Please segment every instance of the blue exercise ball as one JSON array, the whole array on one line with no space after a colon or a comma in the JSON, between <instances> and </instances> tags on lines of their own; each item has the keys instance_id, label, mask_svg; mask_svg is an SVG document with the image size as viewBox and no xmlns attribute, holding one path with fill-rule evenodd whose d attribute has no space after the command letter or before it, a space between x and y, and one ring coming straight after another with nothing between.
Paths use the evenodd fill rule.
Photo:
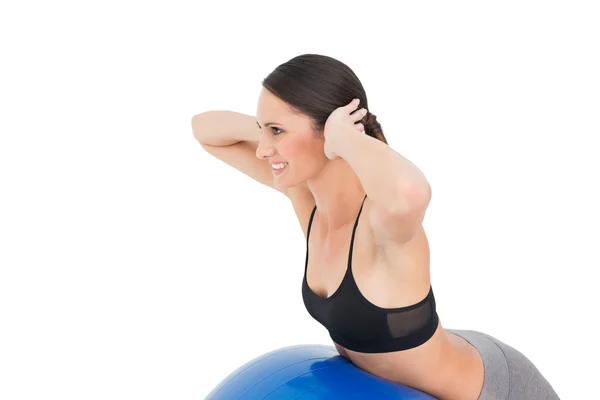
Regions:
<instances>
[{"instance_id":1,"label":"blue exercise ball","mask_svg":"<svg viewBox=\"0 0 600 400\"><path fill-rule=\"evenodd\" d=\"M293 399L304 400L318 400L331 399L342 400L375 399L415 400L435 400L435 398L420 391L406 386L400 385L373 375L359 368L338 353L334 346L318 345L295 345L275 350L251 360L233 372L211 391L205 400L289 400Z\"/></svg>"}]
</instances>

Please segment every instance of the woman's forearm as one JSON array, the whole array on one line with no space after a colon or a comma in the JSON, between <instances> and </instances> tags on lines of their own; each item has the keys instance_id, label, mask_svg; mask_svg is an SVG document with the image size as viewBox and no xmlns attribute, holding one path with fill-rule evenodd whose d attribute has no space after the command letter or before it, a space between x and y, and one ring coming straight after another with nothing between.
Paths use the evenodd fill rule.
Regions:
<instances>
[{"instance_id":1,"label":"woman's forearm","mask_svg":"<svg viewBox=\"0 0 600 400\"><path fill-rule=\"evenodd\" d=\"M335 153L348 162L357 175L365 191L374 203L379 204L392 212L402 213L407 212L429 200L431 193L430 185L424 175L414 164L394 150L388 145L361 132L354 130L343 137L334 147Z\"/></svg>"},{"instance_id":2,"label":"woman's forearm","mask_svg":"<svg viewBox=\"0 0 600 400\"><path fill-rule=\"evenodd\" d=\"M216 146L228 146L243 141L253 141L258 142L260 137L261 132L256 123L256 117L234 111L218 110L202 112L192 117L192 128L194 136L200 143Z\"/></svg>"}]
</instances>

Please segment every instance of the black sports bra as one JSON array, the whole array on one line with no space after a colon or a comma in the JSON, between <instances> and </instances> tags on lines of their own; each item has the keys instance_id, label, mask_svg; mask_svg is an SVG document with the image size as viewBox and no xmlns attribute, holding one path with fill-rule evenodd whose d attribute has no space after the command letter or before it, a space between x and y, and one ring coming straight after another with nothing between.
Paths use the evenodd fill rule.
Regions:
<instances>
[{"instance_id":1,"label":"black sports bra","mask_svg":"<svg viewBox=\"0 0 600 400\"><path fill-rule=\"evenodd\" d=\"M427 297L414 305L398 308L382 308L371 303L362 295L354 280L352 272L352 255L354 238L359 218L367 195L365 195L353 229L348 259L348 266L342 282L336 291L329 298L322 298L310 289L307 282L308 250L308 241L316 205L312 212L308 226L306 258L304 276L302 284L302 295L305 306L310 315L327 329L333 341L350 350L366 353L375 353L390 352L414 348L428 341L436 331L438 324L438 316L436 310L435 300L431 286Z\"/></svg>"}]
</instances>

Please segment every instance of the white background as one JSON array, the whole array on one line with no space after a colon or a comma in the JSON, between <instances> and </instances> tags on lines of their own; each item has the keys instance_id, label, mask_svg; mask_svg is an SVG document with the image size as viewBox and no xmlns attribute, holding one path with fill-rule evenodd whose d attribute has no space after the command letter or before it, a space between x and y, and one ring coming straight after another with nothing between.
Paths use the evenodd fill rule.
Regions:
<instances>
[{"instance_id":1,"label":"white background","mask_svg":"<svg viewBox=\"0 0 600 400\"><path fill-rule=\"evenodd\" d=\"M367 91L370 111L376 114L392 147L418 165L432 184L433 196L424 224L430 240L432 279L441 320L446 328L481 330L526 353L564 399L595 398L598 394L598 323L599 213L597 136L600 132L599 13L591 1L416 2L395 4L384 2L200 2L37 2L0 6L1 79L0 84L0 399L202 399L233 370L265 352L293 344L331 343L326 331L303 308L300 289L305 257L305 241L288 199L208 155L193 139L191 117L206 110L223 109L255 114L261 80L280 64L301 53L325 54L345 62L357 73Z\"/></svg>"}]
</instances>

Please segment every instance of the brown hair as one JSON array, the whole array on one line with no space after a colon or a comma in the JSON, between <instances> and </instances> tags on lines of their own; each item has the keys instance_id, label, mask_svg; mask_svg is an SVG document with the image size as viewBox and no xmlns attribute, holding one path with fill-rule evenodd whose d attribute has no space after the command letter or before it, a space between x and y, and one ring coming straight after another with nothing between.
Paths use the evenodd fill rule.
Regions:
<instances>
[{"instance_id":1,"label":"brown hair","mask_svg":"<svg viewBox=\"0 0 600 400\"><path fill-rule=\"evenodd\" d=\"M328 117L335 109L350 103L355 97L360 99L359 108L369 109L365 91L359 79L347 65L331 57L317 54L304 54L295 57L280 65L263 80L262 86L287 103L294 109L312 118L315 131L322 132ZM364 125L366 134L388 144L380 124L376 119L376 115L369 112L359 121Z\"/></svg>"}]
</instances>

